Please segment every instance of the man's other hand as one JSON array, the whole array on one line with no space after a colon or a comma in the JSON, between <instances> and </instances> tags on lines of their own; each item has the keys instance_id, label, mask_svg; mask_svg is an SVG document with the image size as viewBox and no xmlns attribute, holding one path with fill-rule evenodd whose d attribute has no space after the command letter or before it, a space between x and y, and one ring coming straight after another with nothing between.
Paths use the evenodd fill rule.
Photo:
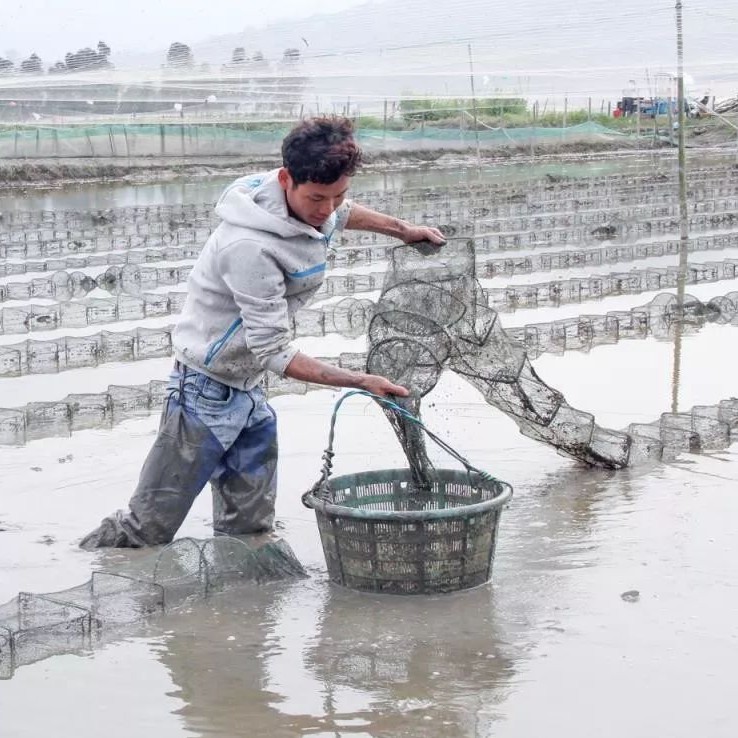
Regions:
<instances>
[{"instance_id":1,"label":"man's other hand","mask_svg":"<svg viewBox=\"0 0 738 738\"><path fill-rule=\"evenodd\" d=\"M414 226L412 225L407 228L406 232L403 236L404 243L409 244L415 243L421 241L429 241L439 246L445 244L446 239L442 232L437 228L422 226Z\"/></svg>"},{"instance_id":2,"label":"man's other hand","mask_svg":"<svg viewBox=\"0 0 738 738\"><path fill-rule=\"evenodd\" d=\"M400 397L406 397L410 394L406 388L395 384L383 377L377 375L365 374L362 378L360 388L379 396L383 396L394 395Z\"/></svg>"}]
</instances>

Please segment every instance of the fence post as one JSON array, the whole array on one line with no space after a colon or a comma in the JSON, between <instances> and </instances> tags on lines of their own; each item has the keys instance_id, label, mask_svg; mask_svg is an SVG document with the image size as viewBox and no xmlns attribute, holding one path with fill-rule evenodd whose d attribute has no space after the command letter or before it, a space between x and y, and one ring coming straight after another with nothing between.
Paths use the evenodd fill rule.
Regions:
<instances>
[{"instance_id":1,"label":"fence post","mask_svg":"<svg viewBox=\"0 0 738 738\"><path fill-rule=\"evenodd\" d=\"M567 124L568 101L568 99L565 95L564 101L563 116L562 128L566 130Z\"/></svg>"},{"instance_id":2,"label":"fence post","mask_svg":"<svg viewBox=\"0 0 738 738\"><path fill-rule=\"evenodd\" d=\"M473 115L475 134L477 161L478 166L481 166L481 159L479 133L476 99L473 64L472 49L471 44L468 44L468 48L470 72L470 79L472 98Z\"/></svg>"},{"instance_id":3,"label":"fence post","mask_svg":"<svg viewBox=\"0 0 738 738\"><path fill-rule=\"evenodd\" d=\"M534 158L535 156L535 131L537 115L538 101L535 101L532 107L532 125L530 131L530 141L531 157Z\"/></svg>"},{"instance_id":4,"label":"fence post","mask_svg":"<svg viewBox=\"0 0 738 738\"><path fill-rule=\"evenodd\" d=\"M640 102L640 98L636 98L636 131L637 139L640 139L641 131L641 115L640 111L641 109Z\"/></svg>"}]
</instances>

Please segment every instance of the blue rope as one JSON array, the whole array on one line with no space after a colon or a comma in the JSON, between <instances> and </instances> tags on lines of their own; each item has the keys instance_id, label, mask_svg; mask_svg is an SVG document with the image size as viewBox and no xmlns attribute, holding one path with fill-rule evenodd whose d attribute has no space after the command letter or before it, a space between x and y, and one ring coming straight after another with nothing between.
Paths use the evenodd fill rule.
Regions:
<instances>
[{"instance_id":1,"label":"blue rope","mask_svg":"<svg viewBox=\"0 0 738 738\"><path fill-rule=\"evenodd\" d=\"M351 396L362 395L372 399L418 426L433 440L442 448L466 467L466 469L479 475L482 480L489 482L497 482L496 478L488 473L473 466L467 460L424 425L420 419L398 404L386 398L364 390L352 390L347 392L336 402L331 420L328 447L324 453L323 479L327 479L330 474L334 454L333 449L333 444L335 432L335 425L338 411L342 403Z\"/></svg>"}]
</instances>

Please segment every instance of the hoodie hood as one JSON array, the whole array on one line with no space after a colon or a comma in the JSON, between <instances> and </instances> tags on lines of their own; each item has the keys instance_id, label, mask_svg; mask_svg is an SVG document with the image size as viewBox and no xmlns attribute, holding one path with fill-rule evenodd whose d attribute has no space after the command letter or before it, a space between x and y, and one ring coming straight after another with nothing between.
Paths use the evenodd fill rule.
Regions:
<instances>
[{"instance_id":1,"label":"hoodie hood","mask_svg":"<svg viewBox=\"0 0 738 738\"><path fill-rule=\"evenodd\" d=\"M316 239L324 239L324 234L313 227L289 215L285 194L278 180L278 170L273 170L265 174L245 177L237 180L223 192L215 208L216 214L224 221L232 225L244 227L277 235L283 238L307 235Z\"/></svg>"}]
</instances>

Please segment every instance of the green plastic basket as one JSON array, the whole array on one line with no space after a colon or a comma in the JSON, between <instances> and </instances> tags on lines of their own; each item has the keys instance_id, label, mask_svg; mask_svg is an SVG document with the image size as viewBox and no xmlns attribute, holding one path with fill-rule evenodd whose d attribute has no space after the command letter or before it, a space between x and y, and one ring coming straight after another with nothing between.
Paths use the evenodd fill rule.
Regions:
<instances>
[{"instance_id":1,"label":"green plastic basket","mask_svg":"<svg viewBox=\"0 0 738 738\"><path fill-rule=\"evenodd\" d=\"M352 392L339 399L333 414L328 446L323 457L325 461L320 479L303 497L303 503L315 512L330 580L355 590L399 594L423 594L453 592L483 584L490 580L501 513L512 494L511 486L475 468L413 418L428 435L464 465L464 470L434 469L430 477L431 487L420 490L414 487L410 469L392 469L359 473L331 478L335 421L340 405ZM383 398L373 397L382 405L412 418L399 407Z\"/></svg>"}]
</instances>

